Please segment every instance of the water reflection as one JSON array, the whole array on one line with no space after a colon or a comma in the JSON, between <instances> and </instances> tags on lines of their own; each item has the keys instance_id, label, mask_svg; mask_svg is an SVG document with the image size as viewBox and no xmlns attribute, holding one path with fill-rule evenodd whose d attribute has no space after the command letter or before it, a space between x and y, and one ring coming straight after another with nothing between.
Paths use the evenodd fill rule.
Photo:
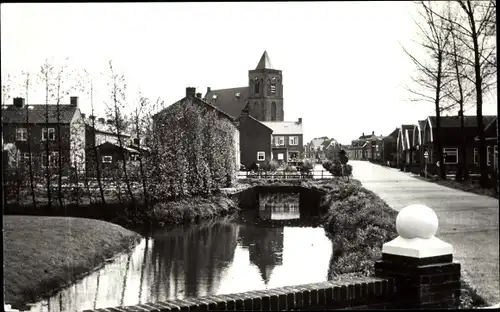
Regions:
<instances>
[{"instance_id":1,"label":"water reflection","mask_svg":"<svg viewBox=\"0 0 500 312\"><path fill-rule=\"evenodd\" d=\"M120 255L112 262L75 284L65 289L49 299L32 306L31 311L77 311L166 300L170 299L215 294L222 294L315 282L326 280L332 247L322 228L284 226L267 223L263 225L250 222L232 221L212 221L197 225L183 226L160 230L141 242L131 253ZM256 217L273 219L288 218L297 218L298 206L291 203L287 206L267 206L254 212Z\"/></svg>"}]
</instances>

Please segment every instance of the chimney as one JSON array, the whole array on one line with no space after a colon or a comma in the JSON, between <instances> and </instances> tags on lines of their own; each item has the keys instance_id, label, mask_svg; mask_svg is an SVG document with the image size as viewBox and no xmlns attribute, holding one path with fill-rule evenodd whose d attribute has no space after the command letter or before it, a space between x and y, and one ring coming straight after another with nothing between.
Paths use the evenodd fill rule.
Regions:
<instances>
[{"instance_id":1,"label":"chimney","mask_svg":"<svg viewBox=\"0 0 500 312\"><path fill-rule=\"evenodd\" d=\"M364 132L363 131L362 136L365 136Z\"/></svg>"},{"instance_id":2,"label":"chimney","mask_svg":"<svg viewBox=\"0 0 500 312\"><path fill-rule=\"evenodd\" d=\"M374 135L374 131L372 131L372 135Z\"/></svg>"},{"instance_id":3,"label":"chimney","mask_svg":"<svg viewBox=\"0 0 500 312\"><path fill-rule=\"evenodd\" d=\"M202 94L200 93L196 93L196 97L201 99L202 98Z\"/></svg>"},{"instance_id":4,"label":"chimney","mask_svg":"<svg viewBox=\"0 0 500 312\"><path fill-rule=\"evenodd\" d=\"M113 120L112 119L108 119L107 122L108 125L112 125L113 124Z\"/></svg>"},{"instance_id":5,"label":"chimney","mask_svg":"<svg viewBox=\"0 0 500 312\"><path fill-rule=\"evenodd\" d=\"M89 119L91 120L95 120L95 116L93 115L89 115Z\"/></svg>"},{"instance_id":6,"label":"chimney","mask_svg":"<svg viewBox=\"0 0 500 312\"><path fill-rule=\"evenodd\" d=\"M209 87L207 87L207 93L211 92L211 88Z\"/></svg>"},{"instance_id":7,"label":"chimney","mask_svg":"<svg viewBox=\"0 0 500 312\"><path fill-rule=\"evenodd\" d=\"M102 124L106 123L105 122L105 119L103 118L98 118L98 122Z\"/></svg>"},{"instance_id":8,"label":"chimney","mask_svg":"<svg viewBox=\"0 0 500 312\"><path fill-rule=\"evenodd\" d=\"M86 119L84 118L86 118L86 114L82 113L81 114L82 118Z\"/></svg>"},{"instance_id":9,"label":"chimney","mask_svg":"<svg viewBox=\"0 0 500 312\"><path fill-rule=\"evenodd\" d=\"M301 124L302 122L302 118L298 118L298 123Z\"/></svg>"},{"instance_id":10,"label":"chimney","mask_svg":"<svg viewBox=\"0 0 500 312\"><path fill-rule=\"evenodd\" d=\"M191 87L187 87L186 90L186 97L195 97L196 89L197 88Z\"/></svg>"},{"instance_id":11,"label":"chimney","mask_svg":"<svg viewBox=\"0 0 500 312\"><path fill-rule=\"evenodd\" d=\"M78 107L78 97L76 96L71 96L70 99L70 104L71 106L75 106Z\"/></svg>"},{"instance_id":12,"label":"chimney","mask_svg":"<svg viewBox=\"0 0 500 312\"><path fill-rule=\"evenodd\" d=\"M18 108L23 108L25 105L25 99L21 97L17 97L13 99L13 105Z\"/></svg>"}]
</instances>

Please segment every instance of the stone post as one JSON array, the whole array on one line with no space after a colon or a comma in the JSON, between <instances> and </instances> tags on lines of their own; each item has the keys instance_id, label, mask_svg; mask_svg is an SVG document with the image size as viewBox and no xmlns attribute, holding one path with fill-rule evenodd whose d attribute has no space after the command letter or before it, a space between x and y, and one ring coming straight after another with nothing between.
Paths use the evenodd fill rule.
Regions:
<instances>
[{"instance_id":1,"label":"stone post","mask_svg":"<svg viewBox=\"0 0 500 312\"><path fill-rule=\"evenodd\" d=\"M460 263L453 263L453 246L435 237L438 229L438 219L436 213L430 208L424 205L414 204L403 208L399 213L396 220L396 226L399 236L393 240L383 245L382 252L382 259L375 264L375 273L376 277L394 278L396 290L398 296L395 308L409 309L442 308L457 308L460 302L459 298L461 289L460 278Z\"/></svg>"}]
</instances>

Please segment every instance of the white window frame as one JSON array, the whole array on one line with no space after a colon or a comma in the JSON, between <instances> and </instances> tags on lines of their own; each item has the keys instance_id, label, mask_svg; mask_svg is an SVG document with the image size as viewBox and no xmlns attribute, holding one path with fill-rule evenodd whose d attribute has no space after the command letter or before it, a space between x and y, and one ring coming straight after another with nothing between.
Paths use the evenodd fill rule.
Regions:
<instances>
[{"instance_id":1,"label":"white window frame","mask_svg":"<svg viewBox=\"0 0 500 312\"><path fill-rule=\"evenodd\" d=\"M106 156L102 156L101 158L101 162L104 163L112 163L113 161L113 156L107 155Z\"/></svg>"},{"instance_id":2,"label":"white window frame","mask_svg":"<svg viewBox=\"0 0 500 312\"><path fill-rule=\"evenodd\" d=\"M446 161L446 157L443 157L444 164L458 164L459 160L459 155L458 148L443 148L443 153L446 153L447 155L451 155L452 153L456 155L456 162L448 162Z\"/></svg>"},{"instance_id":3,"label":"white window frame","mask_svg":"<svg viewBox=\"0 0 500 312\"><path fill-rule=\"evenodd\" d=\"M19 163L23 162L24 163L29 163L30 155L30 153L26 152L21 152L17 154L17 159Z\"/></svg>"},{"instance_id":4,"label":"white window frame","mask_svg":"<svg viewBox=\"0 0 500 312\"><path fill-rule=\"evenodd\" d=\"M46 141L48 137L48 140L53 141L55 140L55 128L42 128L42 141ZM51 135L52 133L52 137Z\"/></svg>"},{"instance_id":5,"label":"white window frame","mask_svg":"<svg viewBox=\"0 0 500 312\"><path fill-rule=\"evenodd\" d=\"M258 151L257 154L257 161L265 161L265 152L261 151Z\"/></svg>"},{"instance_id":6,"label":"white window frame","mask_svg":"<svg viewBox=\"0 0 500 312\"><path fill-rule=\"evenodd\" d=\"M20 128L16 128L16 141L27 141L28 137L28 129L23 127L18 127Z\"/></svg>"},{"instance_id":7,"label":"white window frame","mask_svg":"<svg viewBox=\"0 0 500 312\"><path fill-rule=\"evenodd\" d=\"M285 144L285 137L283 136L275 136L274 138L274 142L275 146L284 146Z\"/></svg>"},{"instance_id":8,"label":"white window frame","mask_svg":"<svg viewBox=\"0 0 500 312\"><path fill-rule=\"evenodd\" d=\"M293 146L297 146L299 143L299 137L297 136L290 136L289 139L289 145Z\"/></svg>"},{"instance_id":9,"label":"white window frame","mask_svg":"<svg viewBox=\"0 0 500 312\"><path fill-rule=\"evenodd\" d=\"M49 152L49 157L48 161L49 163L49 168L56 168L58 164L59 154L59 152L57 151L51 151L53 152ZM46 159L47 156L45 152L42 152L42 167L46 168L48 164L44 163L48 160Z\"/></svg>"}]
</instances>

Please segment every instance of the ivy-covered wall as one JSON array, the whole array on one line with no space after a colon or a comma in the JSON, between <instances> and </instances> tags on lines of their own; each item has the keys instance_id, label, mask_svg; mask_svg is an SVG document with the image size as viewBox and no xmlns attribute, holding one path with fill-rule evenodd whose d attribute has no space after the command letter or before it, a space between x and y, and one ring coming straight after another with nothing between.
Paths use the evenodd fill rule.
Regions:
<instances>
[{"instance_id":1,"label":"ivy-covered wall","mask_svg":"<svg viewBox=\"0 0 500 312\"><path fill-rule=\"evenodd\" d=\"M170 106L155 116L153 126L152 140L149 144L151 149L151 154L147 162L150 179L150 192L154 197L169 199L197 195L207 195L221 188L230 186L237 177L235 141L234 143L236 126L231 120L200 100L188 97Z\"/></svg>"}]
</instances>

